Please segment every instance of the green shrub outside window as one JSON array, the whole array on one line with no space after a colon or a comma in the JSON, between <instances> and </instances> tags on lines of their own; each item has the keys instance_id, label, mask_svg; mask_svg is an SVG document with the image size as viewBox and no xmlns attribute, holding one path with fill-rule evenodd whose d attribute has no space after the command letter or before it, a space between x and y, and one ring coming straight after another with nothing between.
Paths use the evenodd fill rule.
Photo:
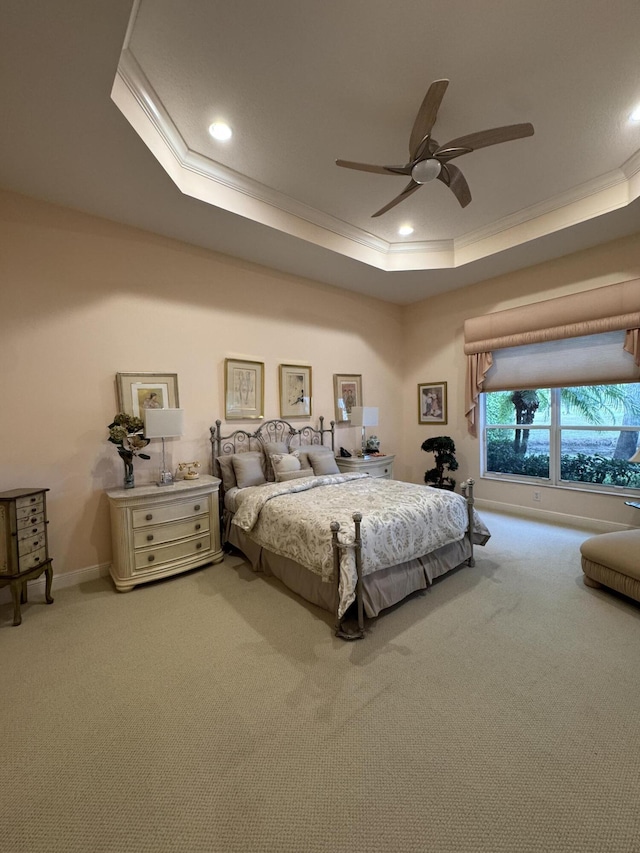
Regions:
<instances>
[{"instance_id":1,"label":"green shrub outside window","mask_svg":"<svg viewBox=\"0 0 640 853\"><path fill-rule=\"evenodd\" d=\"M543 479L551 485L587 484L604 491L611 488L640 489L640 465L628 461L638 448L640 432L640 383L615 385L585 386L569 388L491 392L483 395L484 439L484 473L503 475L509 479L528 478Z\"/></svg>"}]
</instances>

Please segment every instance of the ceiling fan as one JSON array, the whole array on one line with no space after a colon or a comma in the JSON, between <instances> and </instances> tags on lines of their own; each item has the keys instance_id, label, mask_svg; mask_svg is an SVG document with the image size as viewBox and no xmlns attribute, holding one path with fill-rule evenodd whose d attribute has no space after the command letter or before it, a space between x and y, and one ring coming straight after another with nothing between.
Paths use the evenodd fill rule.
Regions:
<instances>
[{"instance_id":1,"label":"ceiling fan","mask_svg":"<svg viewBox=\"0 0 640 853\"><path fill-rule=\"evenodd\" d=\"M449 83L449 79L440 79L433 82L429 88L416 117L409 139L409 162L404 165L392 166L380 166L337 159L336 164L342 167L381 174L410 176L410 181L400 194L374 214L371 218L379 216L407 198L424 184L435 179L441 180L452 191L463 208L471 202L471 194L467 182L459 168L450 161L456 158L481 148L533 135L534 129L531 123L516 124L481 131L453 139L444 145L440 145L430 136L439 108Z\"/></svg>"}]
</instances>

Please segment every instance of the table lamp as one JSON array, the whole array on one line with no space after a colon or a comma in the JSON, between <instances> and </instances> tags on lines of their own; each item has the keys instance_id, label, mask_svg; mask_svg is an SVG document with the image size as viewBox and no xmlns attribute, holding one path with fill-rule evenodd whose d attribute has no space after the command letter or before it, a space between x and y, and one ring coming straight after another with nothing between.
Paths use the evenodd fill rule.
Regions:
<instances>
[{"instance_id":1,"label":"table lamp","mask_svg":"<svg viewBox=\"0 0 640 853\"><path fill-rule=\"evenodd\" d=\"M162 438L162 468L157 486L164 486L173 485L174 481L172 472L167 470L165 452L165 438L181 437L183 433L183 409L147 409L144 413L145 429L144 434L146 438Z\"/></svg>"},{"instance_id":2,"label":"table lamp","mask_svg":"<svg viewBox=\"0 0 640 853\"><path fill-rule=\"evenodd\" d=\"M362 456L366 456L366 427L378 426L378 407L352 407L350 413L350 419L352 426L360 426L362 429Z\"/></svg>"}]
</instances>

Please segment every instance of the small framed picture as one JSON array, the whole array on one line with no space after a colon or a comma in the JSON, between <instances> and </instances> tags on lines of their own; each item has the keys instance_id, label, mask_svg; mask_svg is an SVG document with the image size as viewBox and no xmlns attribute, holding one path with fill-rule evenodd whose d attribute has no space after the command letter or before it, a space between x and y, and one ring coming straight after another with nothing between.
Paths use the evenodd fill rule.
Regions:
<instances>
[{"instance_id":1,"label":"small framed picture","mask_svg":"<svg viewBox=\"0 0 640 853\"><path fill-rule=\"evenodd\" d=\"M239 359L227 358L225 362L225 419L260 419L264 417L264 363Z\"/></svg>"},{"instance_id":2,"label":"small framed picture","mask_svg":"<svg viewBox=\"0 0 640 853\"><path fill-rule=\"evenodd\" d=\"M178 383L177 374L173 373L166 374L146 373L117 373L116 378L118 405L118 411L141 418L146 409L179 408Z\"/></svg>"},{"instance_id":3,"label":"small framed picture","mask_svg":"<svg viewBox=\"0 0 640 853\"><path fill-rule=\"evenodd\" d=\"M350 413L353 406L359 407L363 405L362 394L362 379L361 375L352 375L334 374L335 419L337 423L350 422Z\"/></svg>"},{"instance_id":4,"label":"small framed picture","mask_svg":"<svg viewBox=\"0 0 640 853\"><path fill-rule=\"evenodd\" d=\"M447 424L447 382L441 382L439 383L427 383L418 385L418 420L419 424Z\"/></svg>"},{"instance_id":5,"label":"small framed picture","mask_svg":"<svg viewBox=\"0 0 640 853\"><path fill-rule=\"evenodd\" d=\"M282 364L279 368L280 418L305 417L310 417L312 412L312 370L311 366L289 365Z\"/></svg>"}]
</instances>

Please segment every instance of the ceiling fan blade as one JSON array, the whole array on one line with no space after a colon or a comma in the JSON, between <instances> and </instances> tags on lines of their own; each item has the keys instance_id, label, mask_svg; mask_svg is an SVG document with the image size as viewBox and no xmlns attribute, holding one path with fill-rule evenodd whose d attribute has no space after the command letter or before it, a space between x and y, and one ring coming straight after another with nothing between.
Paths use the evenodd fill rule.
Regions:
<instances>
[{"instance_id":1,"label":"ceiling fan blade","mask_svg":"<svg viewBox=\"0 0 640 853\"><path fill-rule=\"evenodd\" d=\"M401 193L390 202L372 215L372 218L380 216L396 205L410 196L414 191L418 189L421 185L412 180L411 180Z\"/></svg>"},{"instance_id":2,"label":"ceiling fan blade","mask_svg":"<svg viewBox=\"0 0 640 853\"><path fill-rule=\"evenodd\" d=\"M450 188L463 208L470 203L472 199L469 187L463 174L459 168L453 164L443 164L438 179Z\"/></svg>"},{"instance_id":3,"label":"ceiling fan blade","mask_svg":"<svg viewBox=\"0 0 640 853\"><path fill-rule=\"evenodd\" d=\"M490 129L466 135L450 141L438 149L435 153L438 158L443 157L459 156L463 153L468 153L477 149L533 135L534 129L532 123L524 123ZM458 152L453 153L453 149L464 149Z\"/></svg>"},{"instance_id":4,"label":"ceiling fan blade","mask_svg":"<svg viewBox=\"0 0 640 853\"><path fill-rule=\"evenodd\" d=\"M406 166L380 166L356 162L342 160L338 159L335 164L341 167L379 174L402 175L406 175L410 173L410 168Z\"/></svg>"},{"instance_id":5,"label":"ceiling fan blade","mask_svg":"<svg viewBox=\"0 0 640 853\"><path fill-rule=\"evenodd\" d=\"M409 147L410 159L412 162L415 158L417 149L421 143L430 133L435 122L440 105L449 83L449 79L441 79L433 82L430 86L417 114L410 136Z\"/></svg>"}]
</instances>

